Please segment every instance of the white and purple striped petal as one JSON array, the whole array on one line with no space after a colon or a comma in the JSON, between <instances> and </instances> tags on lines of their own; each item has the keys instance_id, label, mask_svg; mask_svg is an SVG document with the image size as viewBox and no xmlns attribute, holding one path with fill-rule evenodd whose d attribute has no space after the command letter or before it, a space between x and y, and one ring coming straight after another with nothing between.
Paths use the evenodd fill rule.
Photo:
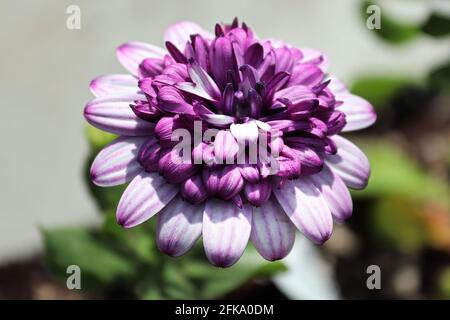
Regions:
<instances>
[{"instance_id":1,"label":"white and purple striped petal","mask_svg":"<svg viewBox=\"0 0 450 320\"><path fill-rule=\"evenodd\" d=\"M309 176L309 178L316 187L320 190L330 209L333 217L335 221L342 223L350 217L352 213L353 207L352 199L349 191L347 187L340 177L335 173L331 169L328 165L324 165L323 169L320 173Z\"/></svg>"},{"instance_id":2,"label":"white and purple striped petal","mask_svg":"<svg viewBox=\"0 0 450 320\"><path fill-rule=\"evenodd\" d=\"M221 267L228 267L234 264L242 255L247 245L251 232L252 210L250 206L246 205L241 209L234 204L228 201L223 201L212 198L207 200L203 217L203 241L206 254L210 262L215 265Z\"/></svg>"},{"instance_id":3,"label":"white and purple striped petal","mask_svg":"<svg viewBox=\"0 0 450 320\"><path fill-rule=\"evenodd\" d=\"M90 171L91 180L98 186L113 186L122 184L132 180L133 178L143 170L142 166L138 163L137 159L140 148L144 142L149 139L146 137L119 137L108 145L97 155L92 164Z\"/></svg>"},{"instance_id":4,"label":"white and purple striped petal","mask_svg":"<svg viewBox=\"0 0 450 320\"><path fill-rule=\"evenodd\" d=\"M133 75L138 76L138 69L140 64L144 59L149 58L157 58L162 59L167 52L163 49L154 45L142 42L129 42L122 45L118 47L116 51L117 57L120 63Z\"/></svg>"},{"instance_id":5,"label":"white and purple striped petal","mask_svg":"<svg viewBox=\"0 0 450 320\"><path fill-rule=\"evenodd\" d=\"M373 107L368 101L358 96L350 94L341 94L336 96L336 99L342 101L342 104L335 109L344 112L346 121L346 125L343 127L342 132L353 131L363 129L372 125L376 121L377 117Z\"/></svg>"},{"instance_id":6,"label":"white and purple striped petal","mask_svg":"<svg viewBox=\"0 0 450 320\"><path fill-rule=\"evenodd\" d=\"M138 94L115 94L96 98L90 101L86 106L84 110L84 115L87 121L94 126L102 130L119 135L132 136L145 136L152 135L154 126L155 125L151 123L138 118L129 105L133 104L135 100L145 100L145 96Z\"/></svg>"},{"instance_id":7,"label":"white and purple striped petal","mask_svg":"<svg viewBox=\"0 0 450 320\"><path fill-rule=\"evenodd\" d=\"M220 161L217 163L223 163L228 160L229 162L234 163L235 156L237 155L239 150L239 146L232 134L228 131L222 130L216 134L214 142L214 153L217 161Z\"/></svg>"},{"instance_id":8,"label":"white and purple striped petal","mask_svg":"<svg viewBox=\"0 0 450 320\"><path fill-rule=\"evenodd\" d=\"M363 152L358 147L348 140L340 136L334 136L330 139L334 141L337 147L337 153L333 155L325 155L325 159L332 169L344 182L349 187L355 189L364 189L367 185L370 174L370 166L369 161Z\"/></svg>"},{"instance_id":9,"label":"white and purple striped petal","mask_svg":"<svg viewBox=\"0 0 450 320\"><path fill-rule=\"evenodd\" d=\"M174 24L167 29L164 33L164 42L169 41L175 45L180 51L184 51L185 46L186 42L190 40L190 36L198 34L206 39L210 39L214 38L214 35L208 31L202 28L194 22L188 21L181 21Z\"/></svg>"},{"instance_id":10,"label":"white and purple striped petal","mask_svg":"<svg viewBox=\"0 0 450 320\"><path fill-rule=\"evenodd\" d=\"M329 61L326 55L323 54L323 53L316 49L310 48L302 48L301 51L303 54L302 63L311 63L316 65L324 72L326 72L329 66Z\"/></svg>"},{"instance_id":11,"label":"white and purple striped petal","mask_svg":"<svg viewBox=\"0 0 450 320\"><path fill-rule=\"evenodd\" d=\"M134 178L123 193L118 205L117 212L117 220L119 224L126 228L130 228L140 224L151 218L155 214L165 207L178 193L178 187L167 183L158 173L152 173L142 172Z\"/></svg>"},{"instance_id":12,"label":"white and purple striped petal","mask_svg":"<svg viewBox=\"0 0 450 320\"><path fill-rule=\"evenodd\" d=\"M138 92L138 80L134 76L126 74L112 74L108 75L100 76L91 81L90 85L90 89L93 94L97 97L104 96L110 94L128 93L132 94Z\"/></svg>"},{"instance_id":13,"label":"white and purple striped petal","mask_svg":"<svg viewBox=\"0 0 450 320\"><path fill-rule=\"evenodd\" d=\"M292 249L295 239L295 227L285 213L276 200L272 198L267 201L263 206L253 208L251 240L260 254L266 259L270 261L278 260L284 258Z\"/></svg>"},{"instance_id":14,"label":"white and purple striped petal","mask_svg":"<svg viewBox=\"0 0 450 320\"><path fill-rule=\"evenodd\" d=\"M182 200L181 198L177 197L170 202L158 215L157 232L157 247L163 252L171 256L176 257L183 255L193 246L202 233L202 224L204 208L204 204L200 205L193 205Z\"/></svg>"},{"instance_id":15,"label":"white and purple striped petal","mask_svg":"<svg viewBox=\"0 0 450 320\"><path fill-rule=\"evenodd\" d=\"M308 180L303 177L293 180L286 181L282 187L274 189L274 193L280 205L293 223L304 235L317 244L322 244L329 239L332 233L333 223L331 212L324 198L319 189Z\"/></svg>"}]
</instances>

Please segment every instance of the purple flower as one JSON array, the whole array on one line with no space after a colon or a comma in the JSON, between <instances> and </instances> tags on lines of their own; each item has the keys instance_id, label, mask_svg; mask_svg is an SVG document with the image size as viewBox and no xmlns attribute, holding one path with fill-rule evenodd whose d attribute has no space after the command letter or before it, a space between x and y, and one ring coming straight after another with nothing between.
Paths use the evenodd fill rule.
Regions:
<instances>
[{"instance_id":1,"label":"purple flower","mask_svg":"<svg viewBox=\"0 0 450 320\"><path fill-rule=\"evenodd\" d=\"M348 188L361 189L366 186L370 172L369 160L355 145L338 134L367 127L375 122L376 116L372 106L365 100L352 94L336 77L326 74L328 59L316 49L298 49L280 41L259 39L245 24L240 25L236 20L230 25L216 24L214 35L191 22L180 22L170 27L164 34L166 49L144 43L134 42L121 45L117 50L118 60L132 75L110 75L98 77L91 82L90 89L96 97L87 104L84 111L85 119L95 127L120 136L100 152L91 167L92 182L102 186L112 186L130 182L120 200L117 211L117 222L126 228L138 225L158 213L157 242L160 250L172 256L179 256L187 252L202 234L207 258L216 266L225 267L232 265L240 258L250 238L262 256L268 260L283 259L292 249L296 228L315 243L321 244L330 238L334 221L342 223L352 214L352 201ZM196 121L201 121L200 131L217 130L214 139L188 143L192 150L188 155L189 160L196 158L201 161L182 161L173 136L178 130L193 134ZM254 154L257 158L241 154L257 142L266 141Z\"/></svg>"}]
</instances>

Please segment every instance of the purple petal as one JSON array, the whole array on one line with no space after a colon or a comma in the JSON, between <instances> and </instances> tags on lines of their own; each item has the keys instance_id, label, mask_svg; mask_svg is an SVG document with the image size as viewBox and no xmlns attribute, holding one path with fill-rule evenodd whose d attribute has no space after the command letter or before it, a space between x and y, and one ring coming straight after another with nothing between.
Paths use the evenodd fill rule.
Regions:
<instances>
[{"instance_id":1,"label":"purple petal","mask_svg":"<svg viewBox=\"0 0 450 320\"><path fill-rule=\"evenodd\" d=\"M266 202L270 197L272 192L272 185L269 179L264 179L260 181L255 183L246 182L244 189L244 193L246 198L252 205L257 206L264 206Z\"/></svg>"},{"instance_id":2,"label":"purple petal","mask_svg":"<svg viewBox=\"0 0 450 320\"><path fill-rule=\"evenodd\" d=\"M348 189L340 177L332 171L329 166L325 165L323 169L320 173L312 175L308 177L316 187L320 190L328 205L331 211L331 213L335 221L342 223L351 216L353 208L352 199Z\"/></svg>"},{"instance_id":3,"label":"purple petal","mask_svg":"<svg viewBox=\"0 0 450 320\"><path fill-rule=\"evenodd\" d=\"M239 146L233 136L230 132L225 130L221 130L216 134L214 142L214 152L216 159L219 163L224 163L224 161L231 161L231 163L234 163L234 159L237 154L239 150Z\"/></svg>"},{"instance_id":4,"label":"purple petal","mask_svg":"<svg viewBox=\"0 0 450 320\"><path fill-rule=\"evenodd\" d=\"M234 105L234 92L233 85L230 83L226 85L223 95L222 100L222 109L223 113L228 114L232 114Z\"/></svg>"},{"instance_id":5,"label":"purple petal","mask_svg":"<svg viewBox=\"0 0 450 320\"><path fill-rule=\"evenodd\" d=\"M177 63L186 64L187 62L187 58L172 42L168 41L166 41L165 44L168 51L171 56Z\"/></svg>"},{"instance_id":6,"label":"purple petal","mask_svg":"<svg viewBox=\"0 0 450 320\"><path fill-rule=\"evenodd\" d=\"M240 164L239 167L241 174L244 178L246 180L251 183L255 183L259 181L259 172L258 167L254 164Z\"/></svg>"},{"instance_id":7,"label":"purple petal","mask_svg":"<svg viewBox=\"0 0 450 320\"><path fill-rule=\"evenodd\" d=\"M224 165L220 174L220 177L218 189L218 194L222 199L227 200L231 199L241 191L244 185L244 181L241 174L238 166L234 165Z\"/></svg>"},{"instance_id":8,"label":"purple petal","mask_svg":"<svg viewBox=\"0 0 450 320\"><path fill-rule=\"evenodd\" d=\"M179 155L179 150L173 149L167 153L160 158L158 163L159 167L159 172L166 178L169 183L176 184L180 183L192 176L201 168L193 164L190 158L186 159Z\"/></svg>"},{"instance_id":9,"label":"purple petal","mask_svg":"<svg viewBox=\"0 0 450 320\"><path fill-rule=\"evenodd\" d=\"M188 21L181 21L174 24L167 29L164 33L164 42L168 41L172 42L176 46L177 46L180 51L184 51L185 46L186 42L190 40L190 35L200 34L203 38L210 39L214 38L213 34L205 30L195 23Z\"/></svg>"},{"instance_id":10,"label":"purple petal","mask_svg":"<svg viewBox=\"0 0 450 320\"><path fill-rule=\"evenodd\" d=\"M208 193L205 186L201 175L194 175L181 183L180 188L182 197L191 203L197 204L201 203L207 199Z\"/></svg>"},{"instance_id":11,"label":"purple petal","mask_svg":"<svg viewBox=\"0 0 450 320\"><path fill-rule=\"evenodd\" d=\"M177 257L183 255L192 247L200 236L202 231L202 224L204 208L204 205L193 205L183 201L181 198L177 197L170 202L158 215L157 232L156 238L158 249L170 256Z\"/></svg>"},{"instance_id":12,"label":"purple petal","mask_svg":"<svg viewBox=\"0 0 450 320\"><path fill-rule=\"evenodd\" d=\"M311 48L302 48L301 51L303 55L302 63L311 63L317 65L324 72L326 72L329 66L329 61L327 57L321 52L319 50Z\"/></svg>"},{"instance_id":13,"label":"purple petal","mask_svg":"<svg viewBox=\"0 0 450 320\"><path fill-rule=\"evenodd\" d=\"M295 62L292 55L291 49L286 47L283 47L275 49L276 59L276 69L275 71L276 73L284 71L285 72L291 72Z\"/></svg>"},{"instance_id":14,"label":"purple petal","mask_svg":"<svg viewBox=\"0 0 450 320\"><path fill-rule=\"evenodd\" d=\"M295 239L295 227L289 219L283 210L275 199L271 199L262 206L258 208L253 208L251 240L260 254L266 259L270 261L278 260L284 258L292 249Z\"/></svg>"},{"instance_id":15,"label":"purple petal","mask_svg":"<svg viewBox=\"0 0 450 320\"><path fill-rule=\"evenodd\" d=\"M149 58L163 58L166 53L164 49L153 45L141 42L129 42L122 45L118 47L116 53L119 61L132 75L138 76L138 69L139 65L144 59Z\"/></svg>"},{"instance_id":16,"label":"purple petal","mask_svg":"<svg viewBox=\"0 0 450 320\"><path fill-rule=\"evenodd\" d=\"M216 114L211 111L207 108L201 104L195 104L194 106L194 110L197 115L203 120L207 122L216 126L223 127L225 127L234 122L234 118L233 117L221 114Z\"/></svg>"},{"instance_id":17,"label":"purple petal","mask_svg":"<svg viewBox=\"0 0 450 320\"><path fill-rule=\"evenodd\" d=\"M195 56L195 59L203 69L208 70L209 62L208 42L201 36L197 35L196 36L192 36L192 42L195 53L194 58Z\"/></svg>"},{"instance_id":18,"label":"purple petal","mask_svg":"<svg viewBox=\"0 0 450 320\"><path fill-rule=\"evenodd\" d=\"M205 91L202 87L198 86L193 83L189 82L179 82L175 84L174 83L174 87L186 93L191 94L204 99L215 102L217 100L215 99L209 95L209 93Z\"/></svg>"},{"instance_id":19,"label":"purple petal","mask_svg":"<svg viewBox=\"0 0 450 320\"><path fill-rule=\"evenodd\" d=\"M303 64L303 63L294 67L294 68L289 81L288 86L298 85L302 85L306 86L311 87L315 86L321 83L322 79L324 78L324 74L320 68L313 64Z\"/></svg>"},{"instance_id":20,"label":"purple petal","mask_svg":"<svg viewBox=\"0 0 450 320\"><path fill-rule=\"evenodd\" d=\"M298 104L305 101L312 100L316 99L316 95L312 91L311 89L305 86L301 85L294 85L296 86L289 87L281 90L275 93L274 98L274 104L270 107L273 109L283 106L283 103L279 102L278 99L285 99L289 100L291 104Z\"/></svg>"},{"instance_id":21,"label":"purple petal","mask_svg":"<svg viewBox=\"0 0 450 320\"><path fill-rule=\"evenodd\" d=\"M161 146L157 142L157 140L154 136L144 143L141 147L138 156L138 160L147 172L158 172L159 169L158 164L161 152Z\"/></svg>"},{"instance_id":22,"label":"purple petal","mask_svg":"<svg viewBox=\"0 0 450 320\"><path fill-rule=\"evenodd\" d=\"M134 76L126 74L112 74L98 77L91 81L90 85L90 89L93 94L97 97L104 96L109 94L122 93L130 93L132 94L138 92L138 81Z\"/></svg>"},{"instance_id":23,"label":"purple petal","mask_svg":"<svg viewBox=\"0 0 450 320\"><path fill-rule=\"evenodd\" d=\"M332 233L333 223L331 212L324 198L319 189L306 179L302 177L298 179L286 181L284 185L280 188L275 188L274 193L279 203L293 223L304 235L317 244L322 244L329 239Z\"/></svg>"},{"instance_id":24,"label":"purple petal","mask_svg":"<svg viewBox=\"0 0 450 320\"><path fill-rule=\"evenodd\" d=\"M91 180L97 185L102 186L113 186L125 183L133 179L136 175L140 173L143 169L137 160L138 153L141 146L148 138L144 137L119 137L108 145L97 155L92 164L90 171Z\"/></svg>"},{"instance_id":25,"label":"purple petal","mask_svg":"<svg viewBox=\"0 0 450 320\"><path fill-rule=\"evenodd\" d=\"M202 179L206 189L210 195L216 195L219 189L220 175L220 170L214 168L204 167L202 171Z\"/></svg>"},{"instance_id":26,"label":"purple petal","mask_svg":"<svg viewBox=\"0 0 450 320\"><path fill-rule=\"evenodd\" d=\"M229 39L225 37L220 37L215 39L211 45L210 54L210 62L211 70L213 77L216 81L220 88L224 88L227 82L227 71L232 70L233 72L237 72L237 65L234 57L232 45Z\"/></svg>"},{"instance_id":27,"label":"purple petal","mask_svg":"<svg viewBox=\"0 0 450 320\"><path fill-rule=\"evenodd\" d=\"M200 89L204 91L211 97L215 100L220 99L221 93L219 89L214 81L208 74L195 60L191 60L188 66L188 72L193 83Z\"/></svg>"},{"instance_id":28,"label":"purple petal","mask_svg":"<svg viewBox=\"0 0 450 320\"><path fill-rule=\"evenodd\" d=\"M181 113L194 115L193 106L187 103L184 98L177 89L171 86L163 86L158 93L158 100L159 98L158 107L162 110L168 112L177 114Z\"/></svg>"},{"instance_id":29,"label":"purple petal","mask_svg":"<svg viewBox=\"0 0 450 320\"><path fill-rule=\"evenodd\" d=\"M377 117L375 112L371 104L366 100L358 96L349 94L343 94L336 96L336 100L344 101L337 109L345 114L346 118L346 124L342 130L344 132L359 130L370 126L376 121Z\"/></svg>"},{"instance_id":30,"label":"purple petal","mask_svg":"<svg viewBox=\"0 0 450 320\"><path fill-rule=\"evenodd\" d=\"M164 68L164 64L163 60L154 58L145 58L139 65L138 69L138 73L140 78L154 77L162 73L162 72Z\"/></svg>"},{"instance_id":31,"label":"purple petal","mask_svg":"<svg viewBox=\"0 0 450 320\"><path fill-rule=\"evenodd\" d=\"M349 187L355 189L364 189L367 185L370 174L370 166L369 161L363 152L358 147L348 140L340 136L333 136L331 139L336 143L337 149L337 153L333 155L325 155L325 160L344 182Z\"/></svg>"},{"instance_id":32,"label":"purple petal","mask_svg":"<svg viewBox=\"0 0 450 320\"><path fill-rule=\"evenodd\" d=\"M250 65L255 68L258 68L261 64L263 60L263 56L264 52L263 53L263 48L260 44L256 42L249 47L245 53L244 58L244 63Z\"/></svg>"},{"instance_id":33,"label":"purple petal","mask_svg":"<svg viewBox=\"0 0 450 320\"><path fill-rule=\"evenodd\" d=\"M303 145L301 145L294 148L299 159L301 163L301 167L302 173L307 174L314 174L319 172L322 170L324 162L322 158L315 150L316 149Z\"/></svg>"},{"instance_id":34,"label":"purple petal","mask_svg":"<svg viewBox=\"0 0 450 320\"><path fill-rule=\"evenodd\" d=\"M131 108L136 115L137 116L143 120L153 122L163 115L161 111L152 105L147 102L142 103L138 101L138 103L130 105Z\"/></svg>"},{"instance_id":35,"label":"purple petal","mask_svg":"<svg viewBox=\"0 0 450 320\"><path fill-rule=\"evenodd\" d=\"M228 267L234 264L242 255L247 245L250 236L251 228L252 212L250 206L245 206L241 209L232 203L212 198L207 200L203 217L203 241L206 254L210 262L215 265L221 267Z\"/></svg>"},{"instance_id":36,"label":"purple petal","mask_svg":"<svg viewBox=\"0 0 450 320\"><path fill-rule=\"evenodd\" d=\"M153 132L154 124L143 120L137 117L129 105L134 103L135 100L145 100L145 96L137 94L119 94L117 95L109 95L93 99L87 104L84 110L84 115L87 121L94 126L102 130L119 135L132 136L144 136L151 135Z\"/></svg>"},{"instance_id":37,"label":"purple petal","mask_svg":"<svg viewBox=\"0 0 450 320\"><path fill-rule=\"evenodd\" d=\"M117 212L117 220L119 224L126 228L131 228L144 222L160 211L163 208L175 197L178 192L178 187L170 184L166 183L164 179L156 173L142 172L134 178L123 193L118 205Z\"/></svg>"}]
</instances>

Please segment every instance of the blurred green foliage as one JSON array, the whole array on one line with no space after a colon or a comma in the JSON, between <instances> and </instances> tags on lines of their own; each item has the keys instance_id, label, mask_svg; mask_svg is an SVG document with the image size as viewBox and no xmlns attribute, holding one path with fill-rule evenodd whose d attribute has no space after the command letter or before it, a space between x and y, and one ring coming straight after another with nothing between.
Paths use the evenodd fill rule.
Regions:
<instances>
[{"instance_id":1,"label":"blurred green foliage","mask_svg":"<svg viewBox=\"0 0 450 320\"><path fill-rule=\"evenodd\" d=\"M386 75L368 75L360 77L352 83L350 89L352 93L363 97L373 104L377 111L380 111L382 108L387 106L387 104L398 91L414 83L409 77Z\"/></svg>"},{"instance_id":2,"label":"blurred green foliage","mask_svg":"<svg viewBox=\"0 0 450 320\"><path fill-rule=\"evenodd\" d=\"M412 24L404 23L397 21L388 14L387 14L383 8L381 8L381 28L372 30L375 34L385 41L386 41L392 44L401 44L413 39L419 36L421 30L419 26ZM364 23L365 23L369 15L366 11L369 6L374 5L379 5L376 1L366 0L361 2L361 10L362 16Z\"/></svg>"},{"instance_id":3,"label":"blurred green foliage","mask_svg":"<svg viewBox=\"0 0 450 320\"><path fill-rule=\"evenodd\" d=\"M447 182L432 175L428 174L409 156L397 146L385 139L352 139L357 141L370 160L371 166L371 173L370 182L365 190L354 193L354 197L373 197L388 198L394 196L412 198L423 201L427 200L435 202L447 207L448 205L450 192Z\"/></svg>"},{"instance_id":4,"label":"blurred green foliage","mask_svg":"<svg viewBox=\"0 0 450 320\"><path fill-rule=\"evenodd\" d=\"M444 90L448 92L450 91L450 61L448 61L448 62L444 64L433 69L430 73L428 77L428 81L430 84L431 88L436 89L440 89Z\"/></svg>"},{"instance_id":5,"label":"blurred green foliage","mask_svg":"<svg viewBox=\"0 0 450 320\"><path fill-rule=\"evenodd\" d=\"M407 42L418 38L423 35L427 35L435 37L439 37L448 36L450 33L450 21L449 17L439 13L432 13L423 24L418 24L402 22L398 21L383 8L377 1L371 0L365 0L361 2L361 16L364 22L364 24L369 16L367 12L367 8L372 5L378 5L381 9L381 28L372 30L380 38L390 44L397 45L401 45Z\"/></svg>"},{"instance_id":6,"label":"blurred green foliage","mask_svg":"<svg viewBox=\"0 0 450 320\"><path fill-rule=\"evenodd\" d=\"M422 26L422 32L423 32L427 34L436 37L448 36L450 33L450 21L449 17L439 13L434 13L429 16L427 20Z\"/></svg>"}]
</instances>

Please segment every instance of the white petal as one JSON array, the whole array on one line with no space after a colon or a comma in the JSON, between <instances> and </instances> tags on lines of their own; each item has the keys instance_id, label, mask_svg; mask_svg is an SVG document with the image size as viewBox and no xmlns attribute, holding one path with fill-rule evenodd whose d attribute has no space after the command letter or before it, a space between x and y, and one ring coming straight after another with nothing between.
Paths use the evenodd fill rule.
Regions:
<instances>
[{"instance_id":1,"label":"white petal","mask_svg":"<svg viewBox=\"0 0 450 320\"><path fill-rule=\"evenodd\" d=\"M350 94L341 94L336 96L336 99L343 102L343 103L335 109L343 112L346 116L346 122L347 122L342 131L345 132L359 130L370 126L376 121L377 117L373 107L368 101L358 96Z\"/></svg>"},{"instance_id":2,"label":"white petal","mask_svg":"<svg viewBox=\"0 0 450 320\"><path fill-rule=\"evenodd\" d=\"M195 23L190 21L181 21L174 24L167 29L164 33L164 42L169 41L173 43L181 52L183 52L187 41L190 41L190 35L198 34L207 39L213 39L214 35L208 31L205 30Z\"/></svg>"},{"instance_id":3,"label":"white petal","mask_svg":"<svg viewBox=\"0 0 450 320\"><path fill-rule=\"evenodd\" d=\"M328 163L334 172L338 174L347 186L354 189L362 189L366 187L370 174L370 166L369 161L363 152L358 147L348 140L340 136L333 136L331 139L337 144L337 153L334 155L325 155L326 162Z\"/></svg>"},{"instance_id":4,"label":"white petal","mask_svg":"<svg viewBox=\"0 0 450 320\"><path fill-rule=\"evenodd\" d=\"M318 189L308 180L303 177L299 178L300 179L287 181L280 189L276 188L274 192L279 203L294 224L304 235L317 244L321 244L330 238L332 231L333 224L331 212L324 198Z\"/></svg>"},{"instance_id":5,"label":"white petal","mask_svg":"<svg viewBox=\"0 0 450 320\"><path fill-rule=\"evenodd\" d=\"M88 102L84 110L85 119L94 126L102 130L119 135L130 136L145 136L152 135L153 133L154 124L138 118L132 110L130 106L136 100L145 100L145 96L140 94L116 94L114 95L109 95L96 98Z\"/></svg>"},{"instance_id":6,"label":"white petal","mask_svg":"<svg viewBox=\"0 0 450 320\"><path fill-rule=\"evenodd\" d=\"M152 173L142 172L135 177L124 192L119 202L117 210L117 222L126 228L130 228L144 222L160 211L162 209L175 197L178 192L179 187L167 183L158 173Z\"/></svg>"},{"instance_id":7,"label":"white petal","mask_svg":"<svg viewBox=\"0 0 450 320\"><path fill-rule=\"evenodd\" d=\"M267 260L272 261L284 258L291 250L293 246L295 238L295 228L294 226L278 203L275 199L270 199L260 207L253 207L252 228L251 239L259 253Z\"/></svg>"},{"instance_id":8,"label":"white petal","mask_svg":"<svg viewBox=\"0 0 450 320\"><path fill-rule=\"evenodd\" d=\"M325 165L320 173L309 176L309 178L321 192L325 199L330 209L334 219L338 222L343 222L351 216L353 208L352 199L349 191L345 184L339 176L333 172L328 165Z\"/></svg>"},{"instance_id":9,"label":"white petal","mask_svg":"<svg viewBox=\"0 0 450 320\"><path fill-rule=\"evenodd\" d=\"M234 264L242 255L247 245L250 235L251 230L252 210L250 206L246 205L240 209L230 201L225 201L212 198L207 200L203 217L203 241L206 254L210 262L215 265L221 267L228 267Z\"/></svg>"},{"instance_id":10,"label":"white petal","mask_svg":"<svg viewBox=\"0 0 450 320\"><path fill-rule=\"evenodd\" d=\"M90 171L91 179L96 185L103 186L113 186L122 184L132 180L133 178L143 170L142 166L138 163L137 158L138 153L141 146L148 138L146 137L119 137L112 142L107 146L97 155L92 164Z\"/></svg>"},{"instance_id":11,"label":"white petal","mask_svg":"<svg viewBox=\"0 0 450 320\"><path fill-rule=\"evenodd\" d=\"M116 53L118 59L121 64L133 75L138 76L138 66L144 59L149 58L157 58L162 59L167 52L163 49L159 47L147 43L141 42L130 42L121 45L117 48Z\"/></svg>"},{"instance_id":12,"label":"white petal","mask_svg":"<svg viewBox=\"0 0 450 320\"><path fill-rule=\"evenodd\" d=\"M104 96L109 94L124 93L130 93L132 94L138 92L138 80L134 76L126 74L113 74L109 75L100 76L91 81L90 85L90 89L93 94L97 97Z\"/></svg>"},{"instance_id":13,"label":"white petal","mask_svg":"<svg viewBox=\"0 0 450 320\"><path fill-rule=\"evenodd\" d=\"M251 143L257 141L259 134L258 126L257 125L254 121L249 121L251 122L240 124L231 124L230 129L231 132L238 142L241 143L249 142Z\"/></svg>"},{"instance_id":14,"label":"white petal","mask_svg":"<svg viewBox=\"0 0 450 320\"><path fill-rule=\"evenodd\" d=\"M202 231L202 224L204 208L204 204L200 205L193 205L182 200L181 197L176 197L158 214L157 237L157 244L159 249L169 255L174 257L183 255L185 253L192 247L200 236Z\"/></svg>"}]
</instances>

